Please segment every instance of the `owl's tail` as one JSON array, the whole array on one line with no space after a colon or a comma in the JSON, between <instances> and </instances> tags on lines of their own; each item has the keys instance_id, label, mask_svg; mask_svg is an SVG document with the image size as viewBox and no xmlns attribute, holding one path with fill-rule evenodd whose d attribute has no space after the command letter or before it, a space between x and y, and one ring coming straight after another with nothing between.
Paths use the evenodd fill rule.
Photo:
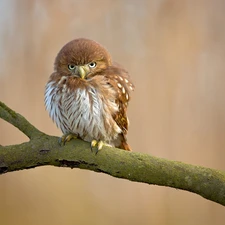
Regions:
<instances>
[{"instance_id":1,"label":"owl's tail","mask_svg":"<svg viewBox=\"0 0 225 225\"><path fill-rule=\"evenodd\" d=\"M127 142L126 137L124 135L123 133L121 143L119 147L121 149L129 151L133 151L132 150L128 143Z\"/></svg>"},{"instance_id":2,"label":"owl's tail","mask_svg":"<svg viewBox=\"0 0 225 225\"><path fill-rule=\"evenodd\" d=\"M119 148L129 151L133 151L132 150L128 144L127 142L122 142Z\"/></svg>"}]
</instances>

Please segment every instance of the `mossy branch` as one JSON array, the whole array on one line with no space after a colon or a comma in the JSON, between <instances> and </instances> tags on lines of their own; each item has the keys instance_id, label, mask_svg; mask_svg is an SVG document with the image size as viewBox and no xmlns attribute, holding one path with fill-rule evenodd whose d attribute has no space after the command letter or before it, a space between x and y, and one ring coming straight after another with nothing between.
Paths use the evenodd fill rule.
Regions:
<instances>
[{"instance_id":1,"label":"mossy branch","mask_svg":"<svg viewBox=\"0 0 225 225\"><path fill-rule=\"evenodd\" d=\"M0 118L1 118L8 122L16 127L22 132L29 138L31 139L35 138L44 134L27 121L23 116L17 113L8 107L2 102L0 100Z\"/></svg>"},{"instance_id":2,"label":"mossy branch","mask_svg":"<svg viewBox=\"0 0 225 225\"><path fill-rule=\"evenodd\" d=\"M9 108L4 104L0 102L0 117L5 120L14 125L30 138L29 142L23 143L18 145L4 146L0 146L0 174L25 169L33 168L38 166L49 165L74 168L86 169L107 174L116 177L144 183L171 187L188 191L198 194L205 198L221 204L225 206L225 172L213 169L201 167L154 157L147 154L143 154L135 152L129 152L109 147L105 147L96 155L90 151L90 144L81 140L73 140L62 147L58 145L58 138L43 133L38 130L23 117Z\"/></svg>"}]
</instances>

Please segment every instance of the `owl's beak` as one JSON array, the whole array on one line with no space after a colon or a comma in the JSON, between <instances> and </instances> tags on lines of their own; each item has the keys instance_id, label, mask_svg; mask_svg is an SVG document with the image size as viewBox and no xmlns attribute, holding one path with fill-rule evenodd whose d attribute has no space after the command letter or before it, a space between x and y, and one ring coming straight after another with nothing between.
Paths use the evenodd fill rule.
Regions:
<instances>
[{"instance_id":1,"label":"owl's beak","mask_svg":"<svg viewBox=\"0 0 225 225\"><path fill-rule=\"evenodd\" d=\"M85 79L87 75L89 72L88 68L85 66L78 66L78 73L81 78L81 79Z\"/></svg>"}]
</instances>

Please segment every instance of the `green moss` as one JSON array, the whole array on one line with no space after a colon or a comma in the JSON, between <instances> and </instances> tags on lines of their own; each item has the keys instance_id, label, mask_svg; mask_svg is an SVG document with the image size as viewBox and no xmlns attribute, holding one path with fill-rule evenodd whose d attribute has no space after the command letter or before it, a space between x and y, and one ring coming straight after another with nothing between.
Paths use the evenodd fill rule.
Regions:
<instances>
[{"instance_id":1,"label":"green moss","mask_svg":"<svg viewBox=\"0 0 225 225\"><path fill-rule=\"evenodd\" d=\"M1 107L5 110L14 118L16 118L17 114L17 113L8 107L2 102L0 100L0 107Z\"/></svg>"}]
</instances>

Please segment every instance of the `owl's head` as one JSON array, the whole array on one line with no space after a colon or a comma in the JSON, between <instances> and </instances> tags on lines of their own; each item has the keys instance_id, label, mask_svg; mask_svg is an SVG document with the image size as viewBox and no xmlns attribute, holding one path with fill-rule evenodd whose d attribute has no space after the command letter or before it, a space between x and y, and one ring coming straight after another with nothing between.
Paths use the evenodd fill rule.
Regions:
<instances>
[{"instance_id":1,"label":"owl's head","mask_svg":"<svg viewBox=\"0 0 225 225\"><path fill-rule=\"evenodd\" d=\"M66 75L71 76L78 77L82 79L86 79L93 76L97 73L105 69L112 64L110 55L106 49L102 46L96 42L92 40L81 38L70 41L63 47L58 54L55 61L55 68L54 66L55 71L65 76Z\"/></svg>"}]
</instances>

